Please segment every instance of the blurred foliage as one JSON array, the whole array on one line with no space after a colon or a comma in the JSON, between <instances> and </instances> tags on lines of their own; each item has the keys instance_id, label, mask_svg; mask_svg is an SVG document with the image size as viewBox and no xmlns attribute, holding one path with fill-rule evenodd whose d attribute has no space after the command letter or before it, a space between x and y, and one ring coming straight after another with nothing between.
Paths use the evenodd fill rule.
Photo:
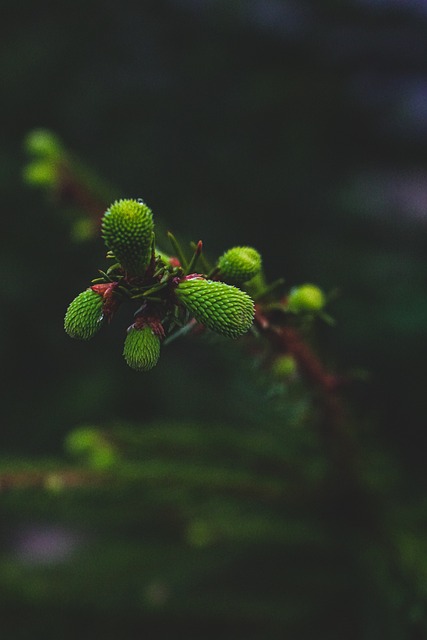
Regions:
<instances>
[{"instance_id":1,"label":"blurred foliage","mask_svg":"<svg viewBox=\"0 0 427 640\"><path fill-rule=\"evenodd\" d=\"M426 246L427 178L426 157L427 17L423 2L249 0L245 2L170 0L123 4L93 0L68 4L2 3L0 66L4 98L0 106L3 128L0 162L2 217L0 349L4 364L0 473L0 608L3 632L10 638L140 637L271 638L421 639L426 637L427 576L425 475L427 272ZM62 322L68 302L96 269L104 249L92 225L115 196L145 199L161 222L159 237L169 228L189 242L203 239L206 254L214 256L239 243L259 249L269 278L284 277L288 287L313 282L335 295L330 304L336 324L318 326L316 349L330 369L359 375L344 396L350 434L358 453L354 470L322 435L323 416L320 396L283 361L270 369L254 354L218 339L183 339L170 343L167 355L149 375L136 374L122 363L120 322L88 347L68 340ZM28 135L33 130L52 130L71 155L84 161L82 181L91 186L90 220L72 198L24 185ZM53 178L36 165L32 182Z\"/></svg>"}]
</instances>

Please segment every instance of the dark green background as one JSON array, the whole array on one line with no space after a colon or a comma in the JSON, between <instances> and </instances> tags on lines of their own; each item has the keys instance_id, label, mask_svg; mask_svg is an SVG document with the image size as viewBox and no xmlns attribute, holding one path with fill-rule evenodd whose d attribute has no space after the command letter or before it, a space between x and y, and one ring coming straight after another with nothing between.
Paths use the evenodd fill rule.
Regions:
<instances>
[{"instance_id":1,"label":"dark green background","mask_svg":"<svg viewBox=\"0 0 427 640\"><path fill-rule=\"evenodd\" d=\"M143 197L163 226L188 240L203 240L207 255L213 258L235 244L253 245L262 253L268 279L284 276L288 286L311 280L328 291L339 289L339 297L329 306L337 327L322 329L320 343L332 366L342 371L360 368L369 372L368 382L356 385L355 402L363 424L369 423L378 447L399 462L401 487L417 498L424 496L426 444L427 272L427 11L417 2L310 1L200 1L34 3L2 1L0 29L1 124L0 175L2 197L0 350L3 364L1 448L5 454L29 456L61 454L64 435L78 424L178 419L229 424L241 419L246 397L235 382L236 372L210 345L176 342L165 350L157 368L147 376L139 376L125 366L121 355L123 326L113 327L89 345L72 342L62 330L65 307L102 265L104 249L99 240L80 244L70 240L70 222L38 191L23 184L24 138L35 127L50 128L123 197Z\"/></svg>"}]
</instances>

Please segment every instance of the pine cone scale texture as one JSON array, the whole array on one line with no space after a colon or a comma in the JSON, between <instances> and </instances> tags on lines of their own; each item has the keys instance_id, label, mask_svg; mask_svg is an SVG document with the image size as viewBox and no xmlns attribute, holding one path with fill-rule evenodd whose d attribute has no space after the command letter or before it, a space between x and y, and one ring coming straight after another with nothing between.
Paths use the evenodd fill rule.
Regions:
<instances>
[{"instance_id":1,"label":"pine cone scale texture","mask_svg":"<svg viewBox=\"0 0 427 640\"><path fill-rule=\"evenodd\" d=\"M254 314L254 305L252 299L243 291L235 287L219 281L213 281L200 278L183 281L177 286L176 295L183 305L192 313L196 320L216 332L231 338L235 338L247 332L252 325Z\"/></svg>"}]
</instances>

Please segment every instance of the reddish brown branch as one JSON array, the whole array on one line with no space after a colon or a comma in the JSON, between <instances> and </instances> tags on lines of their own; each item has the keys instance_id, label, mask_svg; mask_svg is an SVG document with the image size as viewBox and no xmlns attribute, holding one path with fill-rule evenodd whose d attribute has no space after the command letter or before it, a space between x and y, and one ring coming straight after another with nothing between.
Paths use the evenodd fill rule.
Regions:
<instances>
[{"instance_id":1,"label":"reddish brown branch","mask_svg":"<svg viewBox=\"0 0 427 640\"><path fill-rule=\"evenodd\" d=\"M328 371L318 357L303 339L295 327L283 326L281 327L273 327L271 330L274 335L271 336L277 343L281 351L286 352L292 355L297 363L300 370L309 381L319 387L323 392L328 393L335 391L341 385L341 379Z\"/></svg>"},{"instance_id":2,"label":"reddish brown branch","mask_svg":"<svg viewBox=\"0 0 427 640\"><path fill-rule=\"evenodd\" d=\"M101 474L83 470L74 470L43 471L33 470L13 471L0 473L0 494L12 490L21 490L31 488L41 488L53 490L68 489L81 487L98 485L102 483L103 479Z\"/></svg>"},{"instance_id":3,"label":"reddish brown branch","mask_svg":"<svg viewBox=\"0 0 427 640\"><path fill-rule=\"evenodd\" d=\"M99 225L103 214L107 205L92 193L88 186L83 183L73 171L67 163L60 166L60 174L58 190L58 196L63 202L71 203L84 211Z\"/></svg>"},{"instance_id":4,"label":"reddish brown branch","mask_svg":"<svg viewBox=\"0 0 427 640\"><path fill-rule=\"evenodd\" d=\"M298 329L292 326L278 325L270 321L268 315L264 314L260 308L256 309L255 321L258 327L261 331L269 340L272 344L277 352L282 353L287 353L293 356L301 372L309 382L319 388L325 393L330 393L335 391L342 386L344 379L328 371L317 355L304 339Z\"/></svg>"},{"instance_id":5,"label":"reddish brown branch","mask_svg":"<svg viewBox=\"0 0 427 640\"><path fill-rule=\"evenodd\" d=\"M343 400L339 393L345 381L342 377L328 371L324 364L303 337L296 327L275 324L258 306L255 316L255 322L262 335L268 339L274 350L278 353L285 353L293 356L302 375L312 388L318 392L318 396L321 406L323 418L319 425L322 437L325 442L337 468L342 468L345 476L352 475L351 469L355 460L355 448L353 439L348 427L348 418Z\"/></svg>"}]
</instances>

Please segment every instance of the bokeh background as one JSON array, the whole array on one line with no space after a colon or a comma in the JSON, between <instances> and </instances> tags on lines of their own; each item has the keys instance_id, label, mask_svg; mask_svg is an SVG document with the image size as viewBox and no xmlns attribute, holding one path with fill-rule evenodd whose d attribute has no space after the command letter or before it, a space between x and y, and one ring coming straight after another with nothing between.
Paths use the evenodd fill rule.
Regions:
<instances>
[{"instance_id":1,"label":"bokeh background","mask_svg":"<svg viewBox=\"0 0 427 640\"><path fill-rule=\"evenodd\" d=\"M268 279L284 276L287 286L309 281L337 294L328 308L337 324L319 327L319 349L333 369L358 373L350 404L372 481L391 510L382 523L399 543L405 578L392 588L380 547L366 552L364 570L360 569L361 540L346 548L342 539L354 528L341 529L338 502L315 510L312 502L297 498L292 506L246 499L237 503L200 486L161 495L137 483L132 489L72 494L28 488L1 492L1 608L10 638L47 637L46 624L59 637L82 637L95 627L103 637L133 637L150 629L153 637L243 637L342 638L425 638L425 624L427 504L425 500L427 312L427 3L415 0L245 0L168 0L127 2L19 3L3 0L0 20L2 249L0 253L0 347L3 363L1 457L9 472L48 459L67 459L63 440L75 427L125 425L141 434L161 431L174 461L173 429L190 429L195 455L203 471L205 443L216 466L238 466L250 454L220 438L226 430L245 441L248 429L280 447L299 470L322 467L322 456L305 434L282 435L298 419L310 434L309 391L290 392L261 375L246 356L203 341L182 340L171 343L150 375L137 375L123 364L120 323L89 344L75 344L62 330L67 305L103 264L104 250L98 237L79 242L72 232L75 212L60 206L23 180L26 135L35 128L49 128L120 197L143 197L159 222L158 243L167 250L166 229L189 241L203 240L207 255L214 258L236 243L255 246L262 254ZM138 444L151 463L155 455L146 441ZM266 453L268 473L274 476L275 466Z\"/></svg>"}]
</instances>

